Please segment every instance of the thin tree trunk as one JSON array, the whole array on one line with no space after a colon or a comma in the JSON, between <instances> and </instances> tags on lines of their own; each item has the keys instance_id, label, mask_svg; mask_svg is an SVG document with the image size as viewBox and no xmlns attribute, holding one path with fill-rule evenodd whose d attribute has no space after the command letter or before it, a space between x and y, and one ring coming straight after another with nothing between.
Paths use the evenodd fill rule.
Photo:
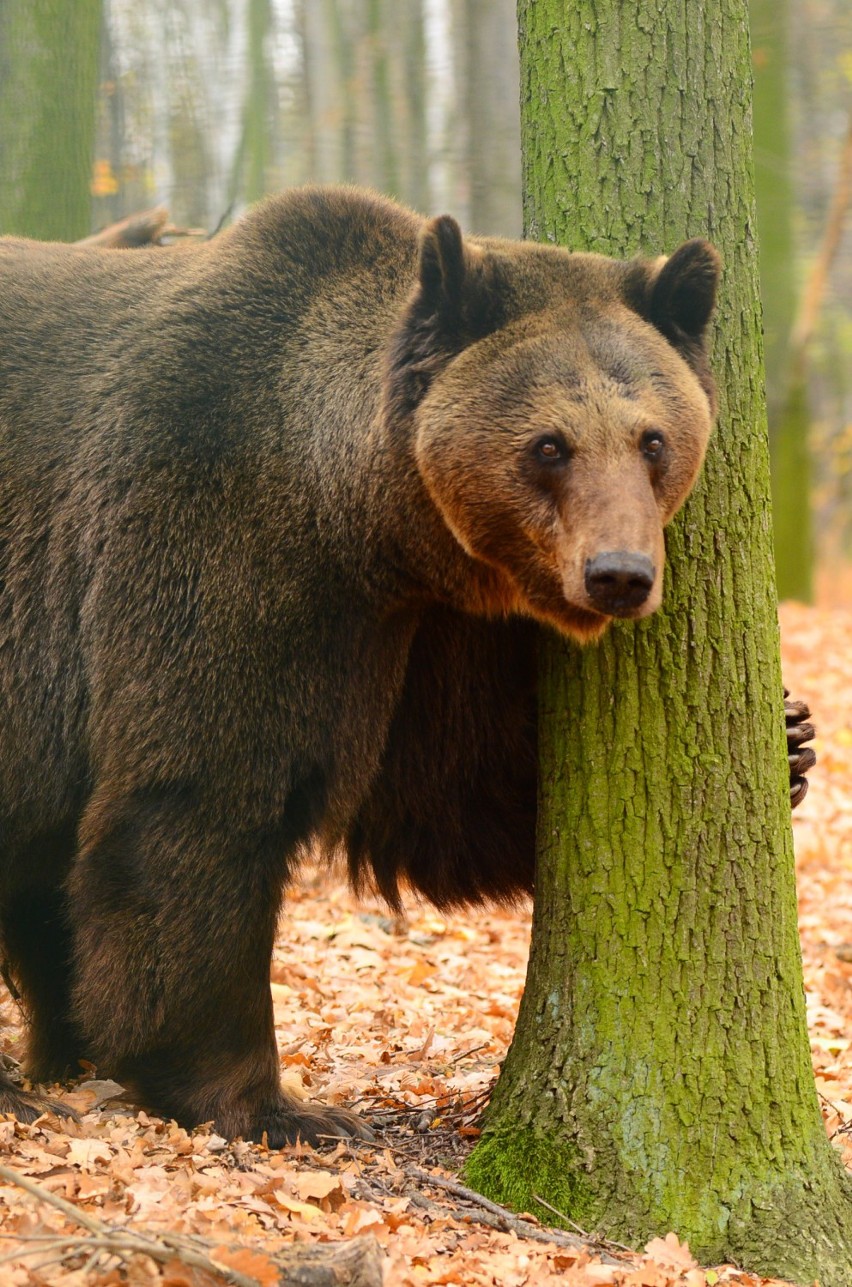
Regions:
<instances>
[{"instance_id":1,"label":"thin tree trunk","mask_svg":"<svg viewBox=\"0 0 852 1287\"><path fill-rule=\"evenodd\" d=\"M702 481L669 534L666 609L646 624L616 626L601 647L581 651L548 637L542 659L539 865L529 974L517 1030L466 1177L486 1195L552 1219L535 1194L583 1226L635 1244L674 1228L704 1260L733 1259L756 1271L839 1287L852 1281L852 1187L824 1134L810 1065L796 915L772 551L751 167L750 56L745 0L710 0L686 8L672 0L626 6L614 0L520 0L525 206L529 235L614 254L671 250L686 236L707 234L723 251L726 267L714 360L721 396L720 418Z\"/></svg>"},{"instance_id":2,"label":"thin tree trunk","mask_svg":"<svg viewBox=\"0 0 852 1287\"><path fill-rule=\"evenodd\" d=\"M300 11L304 65L305 90L311 133L309 152L312 164L312 178L323 183L356 178L353 132L354 89L352 71L352 42L341 9L344 0L303 0Z\"/></svg>"},{"instance_id":3,"label":"thin tree trunk","mask_svg":"<svg viewBox=\"0 0 852 1287\"><path fill-rule=\"evenodd\" d=\"M267 173L271 159L271 119L273 103L273 83L266 44L272 28L272 15L269 0L249 0L247 15L248 29L247 53L249 65L247 79L248 83L244 111L244 141L245 163L244 198L250 202L259 200L267 192Z\"/></svg>"},{"instance_id":4,"label":"thin tree trunk","mask_svg":"<svg viewBox=\"0 0 852 1287\"><path fill-rule=\"evenodd\" d=\"M471 227L477 232L517 237L521 233L522 215L520 195L520 140L519 77L514 0L465 0L464 74L461 78L467 135L467 165L469 170Z\"/></svg>"},{"instance_id":5,"label":"thin tree trunk","mask_svg":"<svg viewBox=\"0 0 852 1287\"><path fill-rule=\"evenodd\" d=\"M95 132L95 98L98 74L102 0L75 0L74 5L61 0L5 0L0 7L0 154L3 170L0 186L0 232L21 234L41 239L72 240L91 231L91 182Z\"/></svg>"},{"instance_id":6,"label":"thin tree trunk","mask_svg":"<svg viewBox=\"0 0 852 1287\"><path fill-rule=\"evenodd\" d=\"M770 437L773 415L784 401L787 351L796 308L796 272L793 230L793 196L791 148L790 95L788 68L789 0L749 0L754 73L754 167L760 253L760 282L763 305L767 404L770 414Z\"/></svg>"},{"instance_id":7,"label":"thin tree trunk","mask_svg":"<svg viewBox=\"0 0 852 1287\"><path fill-rule=\"evenodd\" d=\"M399 13L392 14L382 0L366 0L366 45L370 71L369 97L372 107L371 149L372 153L372 184L379 190L401 198L398 144L400 133L397 123L401 113L397 111L391 78L389 47L391 36L389 23L402 21Z\"/></svg>"},{"instance_id":8,"label":"thin tree trunk","mask_svg":"<svg viewBox=\"0 0 852 1287\"><path fill-rule=\"evenodd\" d=\"M834 187L829 204L822 239L814 262L807 279L790 337L789 347L793 367L802 369L806 366L808 349L813 338L832 268L841 245L852 196L852 112L850 112L845 136L841 148Z\"/></svg>"},{"instance_id":9,"label":"thin tree trunk","mask_svg":"<svg viewBox=\"0 0 852 1287\"><path fill-rule=\"evenodd\" d=\"M796 303L791 142L788 73L789 0L749 0L755 80L754 99L754 163L760 255L760 281L763 310L767 400L770 439L776 573L779 595L809 602L812 598L813 544L811 534L809 427L807 387L804 379L796 379L792 390L789 372L789 349Z\"/></svg>"},{"instance_id":10,"label":"thin tree trunk","mask_svg":"<svg viewBox=\"0 0 852 1287\"><path fill-rule=\"evenodd\" d=\"M423 0L406 0L403 10L402 51L401 64L405 97L405 122L402 136L403 152L404 186L403 198L417 210L426 213L430 208L426 65L426 44Z\"/></svg>"},{"instance_id":11,"label":"thin tree trunk","mask_svg":"<svg viewBox=\"0 0 852 1287\"><path fill-rule=\"evenodd\" d=\"M776 434L772 444L773 501L784 519L779 525L776 521L775 540L779 594L809 602L812 598L813 543L810 503L811 458L809 443L810 415L808 380L810 347L819 317L831 269L841 244L852 192L852 118L851 114L839 160L837 178L829 206L822 240L806 282L785 353L785 369L781 383L782 400L777 410Z\"/></svg>"}]
</instances>

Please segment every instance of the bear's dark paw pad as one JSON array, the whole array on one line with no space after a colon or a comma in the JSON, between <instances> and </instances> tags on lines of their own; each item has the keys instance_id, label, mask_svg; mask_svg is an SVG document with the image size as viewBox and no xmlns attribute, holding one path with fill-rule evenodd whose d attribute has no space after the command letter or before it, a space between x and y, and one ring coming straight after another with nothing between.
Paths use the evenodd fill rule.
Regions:
<instances>
[{"instance_id":1,"label":"bear's dark paw pad","mask_svg":"<svg viewBox=\"0 0 852 1287\"><path fill-rule=\"evenodd\" d=\"M816 756L813 749L804 745L815 737L815 728L809 721L811 712L805 702L789 700L788 690L784 689L786 731L789 769L790 775L790 799L792 808L797 807L805 797L808 789L808 784L805 774L816 764Z\"/></svg>"},{"instance_id":2,"label":"bear's dark paw pad","mask_svg":"<svg viewBox=\"0 0 852 1287\"><path fill-rule=\"evenodd\" d=\"M261 1116L245 1136L256 1142L261 1142L265 1133L267 1146L271 1148L278 1148L293 1144L299 1141L316 1147L331 1146L343 1139L373 1140L375 1136L370 1127L356 1113L344 1108L319 1106L314 1104L297 1103L285 1105Z\"/></svg>"},{"instance_id":3,"label":"bear's dark paw pad","mask_svg":"<svg viewBox=\"0 0 852 1287\"><path fill-rule=\"evenodd\" d=\"M22 1123L31 1124L44 1113L50 1112L61 1118L79 1121L79 1117L75 1110L61 1102L33 1092L26 1092L10 1084L2 1084L0 1088L0 1114L10 1114Z\"/></svg>"}]
</instances>

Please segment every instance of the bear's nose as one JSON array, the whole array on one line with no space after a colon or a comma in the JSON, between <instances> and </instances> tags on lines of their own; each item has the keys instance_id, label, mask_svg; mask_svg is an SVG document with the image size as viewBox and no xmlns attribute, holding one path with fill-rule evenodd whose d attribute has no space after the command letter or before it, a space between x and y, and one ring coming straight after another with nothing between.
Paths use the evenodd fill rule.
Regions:
<instances>
[{"instance_id":1,"label":"bear's nose","mask_svg":"<svg viewBox=\"0 0 852 1287\"><path fill-rule=\"evenodd\" d=\"M646 601L654 584L655 567L647 556L626 551L607 551L587 560L585 568L585 584L587 592L595 607L609 615L627 615Z\"/></svg>"}]
</instances>

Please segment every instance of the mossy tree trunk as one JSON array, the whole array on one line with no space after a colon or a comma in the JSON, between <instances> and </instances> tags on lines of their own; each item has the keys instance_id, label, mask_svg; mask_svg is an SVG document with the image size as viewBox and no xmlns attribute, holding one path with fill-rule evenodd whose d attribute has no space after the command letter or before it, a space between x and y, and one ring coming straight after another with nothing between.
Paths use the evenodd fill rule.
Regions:
<instances>
[{"instance_id":1,"label":"mossy tree trunk","mask_svg":"<svg viewBox=\"0 0 852 1287\"><path fill-rule=\"evenodd\" d=\"M517 1031L466 1176L481 1192L551 1220L536 1194L582 1225L634 1244L674 1228L704 1260L733 1259L754 1270L833 1287L852 1282L852 1187L823 1132L810 1064L797 929L774 586L751 155L750 57L746 0L710 0L685 6L672 0L520 0L525 201L529 236L617 255L673 249L685 236L708 235L724 253L726 267L713 360L722 395L719 422L700 486L669 532L666 607L646 624L616 626L601 646L581 651L551 637L542 646L539 864L529 973Z\"/></svg>"},{"instance_id":2,"label":"mossy tree trunk","mask_svg":"<svg viewBox=\"0 0 852 1287\"><path fill-rule=\"evenodd\" d=\"M788 64L789 0L750 0L751 33L755 76L754 97L754 140L756 200L760 253L760 282L763 310L767 399L771 456L775 559L779 595L809 602L812 598L813 543L810 504L810 468L807 381L804 369L791 373L789 344L796 310L796 278L793 227L793 198Z\"/></svg>"},{"instance_id":3,"label":"mossy tree trunk","mask_svg":"<svg viewBox=\"0 0 852 1287\"><path fill-rule=\"evenodd\" d=\"M0 185L0 233L14 233L47 240L72 240L91 232L91 184L96 118L95 104L100 50L101 0L4 0L0 7L0 154L3 170Z\"/></svg>"}]
</instances>

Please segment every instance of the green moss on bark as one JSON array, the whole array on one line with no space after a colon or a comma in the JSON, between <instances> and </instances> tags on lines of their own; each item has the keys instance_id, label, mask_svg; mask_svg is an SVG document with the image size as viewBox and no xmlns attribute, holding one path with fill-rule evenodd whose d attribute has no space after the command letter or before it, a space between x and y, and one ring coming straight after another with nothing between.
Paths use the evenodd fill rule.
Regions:
<instances>
[{"instance_id":1,"label":"green moss on bark","mask_svg":"<svg viewBox=\"0 0 852 1287\"><path fill-rule=\"evenodd\" d=\"M570 1228L578 1226L614 1240L642 1244L653 1231L704 1229L703 1242L689 1241L704 1263L731 1262L744 1265L754 1272L788 1279L808 1287L817 1279L821 1287L849 1287L849 1260L842 1250L849 1237L847 1219L852 1187L838 1165L826 1184L815 1186L812 1171L789 1170L780 1181L776 1166L769 1165L762 1175L744 1169L739 1185L722 1194L697 1175L688 1193L663 1195L658 1205L643 1202L640 1183L613 1219L616 1208L612 1197L584 1178L593 1157L584 1161L572 1146L542 1132L508 1127L487 1132L466 1167L465 1178L473 1187L514 1210L534 1214L546 1224ZM558 1220L553 1210L564 1212L568 1221ZM672 1175L672 1188L677 1187L679 1176Z\"/></svg>"},{"instance_id":2,"label":"green moss on bark","mask_svg":"<svg viewBox=\"0 0 852 1287\"><path fill-rule=\"evenodd\" d=\"M594 1187L583 1180L583 1158L574 1146L550 1133L545 1134L532 1129L503 1127L489 1132L471 1157L465 1171L466 1178L475 1188L512 1209L536 1214L545 1224L557 1223L551 1210L536 1200L543 1196L554 1210L572 1213L571 1220L585 1228L593 1228L596 1199Z\"/></svg>"}]
</instances>

